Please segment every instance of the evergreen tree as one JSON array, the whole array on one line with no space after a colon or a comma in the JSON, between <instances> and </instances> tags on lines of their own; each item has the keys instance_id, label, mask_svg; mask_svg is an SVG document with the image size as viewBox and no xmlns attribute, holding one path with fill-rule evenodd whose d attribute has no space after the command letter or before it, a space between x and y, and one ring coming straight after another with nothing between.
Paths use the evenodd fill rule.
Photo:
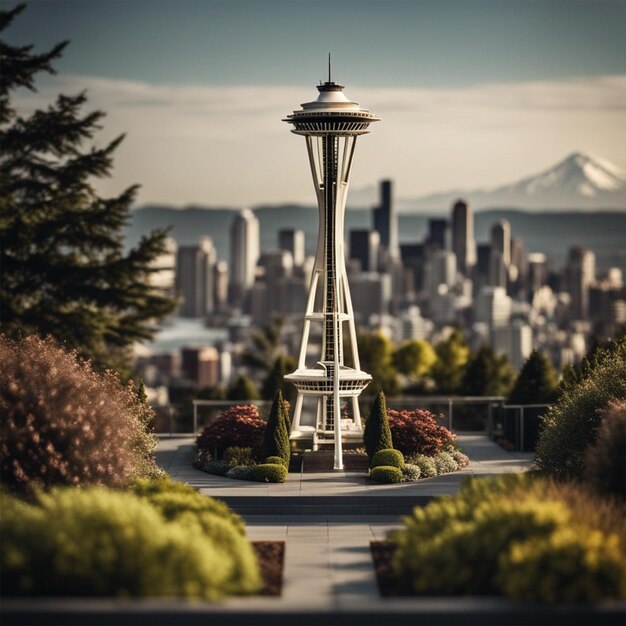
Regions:
<instances>
[{"instance_id":1,"label":"evergreen tree","mask_svg":"<svg viewBox=\"0 0 626 626\"><path fill-rule=\"evenodd\" d=\"M557 375L550 361L543 352L534 349L522 367L509 398L509 404L540 404L549 403L554 400L558 384Z\"/></svg>"},{"instance_id":2,"label":"evergreen tree","mask_svg":"<svg viewBox=\"0 0 626 626\"><path fill-rule=\"evenodd\" d=\"M274 359L272 366L263 383L261 394L264 399L270 399L274 398L278 390L283 390L283 380L285 375L293 372L296 368L296 364L293 358L288 356L280 355ZM293 385L288 385L285 394L287 398L290 402L295 401L297 392Z\"/></svg>"},{"instance_id":3,"label":"evergreen tree","mask_svg":"<svg viewBox=\"0 0 626 626\"><path fill-rule=\"evenodd\" d=\"M156 231L144 237L137 247L124 254L122 230L127 223L137 187L130 187L117 197L105 198L98 195L91 181L111 174L113 154L122 140L122 135L101 149L89 145L105 113L98 111L83 114L86 94L59 95L54 103L29 115L19 115L10 97L19 87L35 91L35 76L40 73L55 74L51 63L60 56L67 42L59 44L43 55L32 54L32 46L14 47L0 40L0 188L0 227L2 279L0 286L0 317L3 332L10 336L51 335L67 347L77 349L98 367L124 368L128 365L132 343L153 338L157 321L171 312L176 304L149 282L155 261L165 250L165 231ZM21 5L0 13L0 31L4 30L25 7Z\"/></svg>"},{"instance_id":4,"label":"evergreen tree","mask_svg":"<svg viewBox=\"0 0 626 626\"><path fill-rule=\"evenodd\" d=\"M488 346L483 346L468 362L460 387L461 394L472 396L502 396L508 394L515 379L515 373L506 356L495 354Z\"/></svg>"},{"instance_id":5,"label":"evergreen tree","mask_svg":"<svg viewBox=\"0 0 626 626\"><path fill-rule=\"evenodd\" d=\"M288 423L288 419L286 415L284 402L281 391L279 389L274 398L270 413L264 433L262 448L262 459L272 456L276 456L282 458L287 468L290 460L290 449Z\"/></svg>"},{"instance_id":6,"label":"evergreen tree","mask_svg":"<svg viewBox=\"0 0 626 626\"><path fill-rule=\"evenodd\" d=\"M364 444L370 461L377 452L381 450L393 448L392 436L388 420L385 394L380 390L372 405L370 413L365 423L364 436Z\"/></svg>"},{"instance_id":7,"label":"evergreen tree","mask_svg":"<svg viewBox=\"0 0 626 626\"><path fill-rule=\"evenodd\" d=\"M246 400L250 401L259 400L260 398L258 391L254 383L246 376L240 376L236 381L229 389L227 394L229 400Z\"/></svg>"},{"instance_id":8,"label":"evergreen tree","mask_svg":"<svg viewBox=\"0 0 626 626\"><path fill-rule=\"evenodd\" d=\"M470 354L470 350L461 331L457 328L450 335L447 339L436 344L435 351L437 355L437 359L431 369L431 374L435 382L436 388L439 393L447 394L456 393L462 381L465 370Z\"/></svg>"}]
</instances>

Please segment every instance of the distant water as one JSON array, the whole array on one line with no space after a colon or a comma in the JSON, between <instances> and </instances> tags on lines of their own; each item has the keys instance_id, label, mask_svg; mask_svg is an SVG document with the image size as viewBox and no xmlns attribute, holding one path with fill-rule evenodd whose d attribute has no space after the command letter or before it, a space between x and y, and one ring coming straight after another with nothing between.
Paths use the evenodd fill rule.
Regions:
<instances>
[{"instance_id":1,"label":"distant water","mask_svg":"<svg viewBox=\"0 0 626 626\"><path fill-rule=\"evenodd\" d=\"M159 352L164 351L177 351L184 346L195 347L211 346L220 341L226 340L228 335L226 329L216 328L208 328L204 326L202 320L198 320L174 317L169 319L167 323L156 335L154 342L142 346L149 351Z\"/></svg>"}]
</instances>

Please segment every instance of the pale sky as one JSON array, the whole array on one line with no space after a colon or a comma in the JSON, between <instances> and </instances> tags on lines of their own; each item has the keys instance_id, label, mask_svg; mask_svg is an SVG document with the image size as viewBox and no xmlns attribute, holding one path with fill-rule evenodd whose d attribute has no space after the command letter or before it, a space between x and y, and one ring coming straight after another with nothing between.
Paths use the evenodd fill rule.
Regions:
<instances>
[{"instance_id":1,"label":"pale sky","mask_svg":"<svg viewBox=\"0 0 626 626\"><path fill-rule=\"evenodd\" d=\"M573 151L592 152L626 169L626 1L581 0L343 1L268 1L47 0L31 3L5 35L11 43L32 44L40 51L63 39L72 40L57 66L58 76L40 80L38 93L19 95L24 110L45 107L57 93L87 90L90 107L106 111L98 144L124 131L128 136L116 154L114 177L99 186L104 193L115 194L134 182L142 185L138 203L156 202L179 206L193 203L214 206L238 206L291 201L315 203L303 139L291 134L281 118L318 94L314 85L325 77L327 52L333 52L334 78L346 86L346 94L384 119L359 141L352 182L353 190L372 185L384 177L395 179L399 197L414 197L431 192L497 186L549 167Z\"/></svg>"}]
</instances>

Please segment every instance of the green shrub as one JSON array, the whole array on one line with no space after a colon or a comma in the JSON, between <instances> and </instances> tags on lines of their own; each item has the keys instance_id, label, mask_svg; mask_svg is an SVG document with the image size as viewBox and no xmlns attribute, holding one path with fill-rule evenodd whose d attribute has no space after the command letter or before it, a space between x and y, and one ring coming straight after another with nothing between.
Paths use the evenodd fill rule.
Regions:
<instances>
[{"instance_id":1,"label":"green shrub","mask_svg":"<svg viewBox=\"0 0 626 626\"><path fill-rule=\"evenodd\" d=\"M433 459L438 475L452 472L456 471L460 468L457 463L451 454L447 452L439 452Z\"/></svg>"},{"instance_id":2,"label":"green shrub","mask_svg":"<svg viewBox=\"0 0 626 626\"><path fill-rule=\"evenodd\" d=\"M237 466L232 468L227 472L226 477L232 479L238 480L253 481L253 466Z\"/></svg>"},{"instance_id":3,"label":"green shrub","mask_svg":"<svg viewBox=\"0 0 626 626\"><path fill-rule=\"evenodd\" d=\"M422 454L418 454L407 457L407 462L420 468L421 478L429 478L437 475L437 469L434 461L432 457L429 457Z\"/></svg>"},{"instance_id":4,"label":"green shrub","mask_svg":"<svg viewBox=\"0 0 626 626\"><path fill-rule=\"evenodd\" d=\"M410 482L417 481L421 476L421 471L419 466L412 464L406 463L402 469L403 476L405 481Z\"/></svg>"},{"instance_id":5,"label":"green shrub","mask_svg":"<svg viewBox=\"0 0 626 626\"><path fill-rule=\"evenodd\" d=\"M450 453L452 457L457 464L458 468L456 469L463 469L469 465L470 461L469 457L458 450L455 450Z\"/></svg>"},{"instance_id":6,"label":"green shrub","mask_svg":"<svg viewBox=\"0 0 626 626\"><path fill-rule=\"evenodd\" d=\"M588 448L585 454L585 473L584 480L595 492L607 496L626 498L626 402L613 403L602 412L602 422L598 432L596 443Z\"/></svg>"},{"instance_id":7,"label":"green shrub","mask_svg":"<svg viewBox=\"0 0 626 626\"><path fill-rule=\"evenodd\" d=\"M395 466L376 466L371 469L369 477L374 481L381 483L400 483L404 481L404 476L402 470Z\"/></svg>"},{"instance_id":8,"label":"green shrub","mask_svg":"<svg viewBox=\"0 0 626 626\"><path fill-rule=\"evenodd\" d=\"M364 443L366 451L371 462L374 456L378 451L393 448L392 438L388 420L385 395L381 390L374 400L369 416L365 422L364 437Z\"/></svg>"},{"instance_id":9,"label":"green shrub","mask_svg":"<svg viewBox=\"0 0 626 626\"><path fill-rule=\"evenodd\" d=\"M586 448L594 443L602 420L601 413L612 401L626 401L626 341L618 344L595 365L580 382L568 385L557 402L549 408L543 419L543 425L537 446L535 462L540 469L559 479L584 479Z\"/></svg>"},{"instance_id":10,"label":"green shrub","mask_svg":"<svg viewBox=\"0 0 626 626\"><path fill-rule=\"evenodd\" d=\"M282 392L278 390L274 398L267 424L264 431L261 455L261 458L273 457L280 457L284 465L288 466L290 459L290 450L289 431L287 414L285 408Z\"/></svg>"},{"instance_id":11,"label":"green shrub","mask_svg":"<svg viewBox=\"0 0 626 626\"><path fill-rule=\"evenodd\" d=\"M261 464L257 465L252 468L252 480L259 482L281 483L286 481L287 477L287 469L284 464L280 464Z\"/></svg>"},{"instance_id":12,"label":"green shrub","mask_svg":"<svg viewBox=\"0 0 626 626\"><path fill-rule=\"evenodd\" d=\"M24 492L33 490L39 486L46 488L56 485L90 485L123 486L134 477L158 477L164 474L156 465L153 453L158 439L147 431L154 415L133 384L123 385L113 372L98 373L75 352L68 352L57 346L52 339L42 340L33 336L15 342L0 335L0 368L3 378L0 390L0 479L9 489Z\"/></svg>"},{"instance_id":13,"label":"green shrub","mask_svg":"<svg viewBox=\"0 0 626 626\"><path fill-rule=\"evenodd\" d=\"M249 466L257 464L251 447L228 447L224 453L224 460L228 465L230 469L238 466Z\"/></svg>"},{"instance_id":14,"label":"green shrub","mask_svg":"<svg viewBox=\"0 0 626 626\"><path fill-rule=\"evenodd\" d=\"M265 459L264 463L267 464L285 464L283 459L280 457L274 456L270 456Z\"/></svg>"},{"instance_id":15,"label":"green shrub","mask_svg":"<svg viewBox=\"0 0 626 626\"><path fill-rule=\"evenodd\" d=\"M405 461L401 452L391 449L385 449L377 452L371 460L371 467L384 466L392 466L401 469L405 466Z\"/></svg>"},{"instance_id":16,"label":"green shrub","mask_svg":"<svg viewBox=\"0 0 626 626\"><path fill-rule=\"evenodd\" d=\"M229 464L225 461L210 461L204 464L201 469L205 472L211 474L219 476L226 476L226 475L230 468Z\"/></svg>"},{"instance_id":17,"label":"green shrub","mask_svg":"<svg viewBox=\"0 0 626 626\"><path fill-rule=\"evenodd\" d=\"M239 549L252 548L230 523L206 512L199 516L189 512L168 522L148 500L127 492L108 491L102 488L64 489L55 488L46 494L39 494L32 505L10 498L3 498L3 514L0 520L0 571L3 593L10 595L137 596L171 596L216 599L236 591L246 592L259 587L258 567L253 557L246 567L241 567ZM205 517L211 517L212 529L202 524ZM233 543L224 540L228 532ZM232 549L238 540L237 550Z\"/></svg>"},{"instance_id":18,"label":"green shrub","mask_svg":"<svg viewBox=\"0 0 626 626\"><path fill-rule=\"evenodd\" d=\"M626 564L616 535L605 536L601 531L560 528L549 536L517 543L502 557L500 568L507 573L502 582L504 592L512 599L527 602L560 603L596 602L626 597Z\"/></svg>"}]
</instances>

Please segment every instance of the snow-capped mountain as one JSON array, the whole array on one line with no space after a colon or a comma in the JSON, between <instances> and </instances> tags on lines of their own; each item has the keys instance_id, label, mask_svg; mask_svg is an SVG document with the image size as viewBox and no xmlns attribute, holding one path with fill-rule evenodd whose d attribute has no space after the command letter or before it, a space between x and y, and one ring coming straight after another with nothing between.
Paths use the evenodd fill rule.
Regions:
<instances>
[{"instance_id":1,"label":"snow-capped mountain","mask_svg":"<svg viewBox=\"0 0 626 626\"><path fill-rule=\"evenodd\" d=\"M626 173L612 163L598 157L576 152L546 171L523 179L518 182L490 190L456 191L435 194L415 199L402 199L398 201L400 212L426 212L433 213L448 212L453 202L460 197L466 198L476 209L501 208L515 208L533 211L544 210L556 211L587 210L626 210Z\"/></svg>"}]
</instances>

